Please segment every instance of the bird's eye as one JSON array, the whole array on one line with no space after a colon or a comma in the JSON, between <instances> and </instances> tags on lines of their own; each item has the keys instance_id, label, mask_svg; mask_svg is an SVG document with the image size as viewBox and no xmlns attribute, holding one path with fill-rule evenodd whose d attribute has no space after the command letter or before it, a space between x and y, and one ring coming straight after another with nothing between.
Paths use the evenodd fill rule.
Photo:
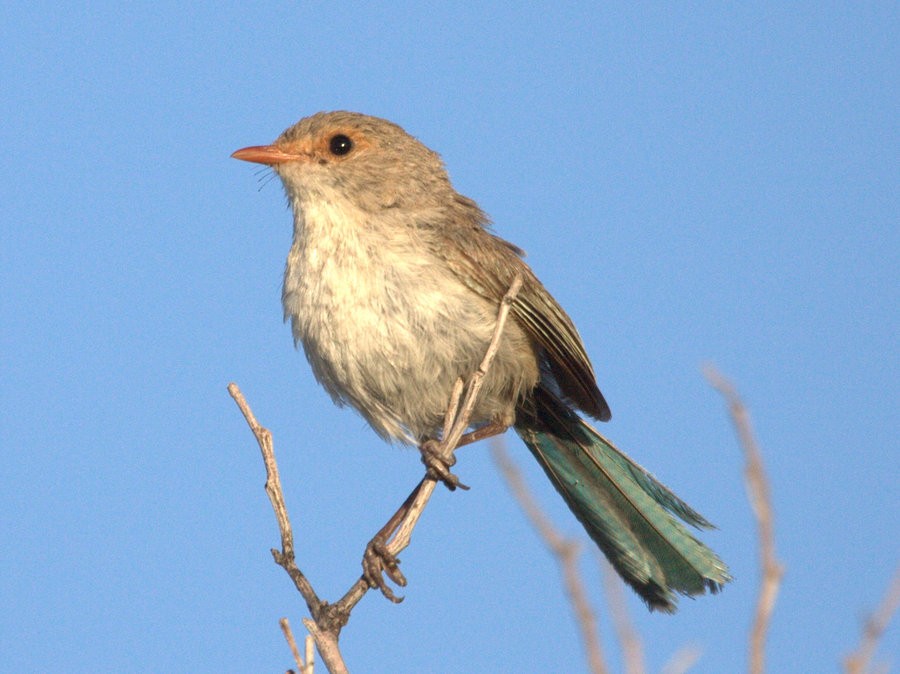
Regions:
<instances>
[{"instance_id":1,"label":"bird's eye","mask_svg":"<svg viewBox=\"0 0 900 674\"><path fill-rule=\"evenodd\" d=\"M343 134L337 134L330 139L329 149L332 154L338 156L342 156L348 154L353 148L353 142L349 137Z\"/></svg>"}]
</instances>

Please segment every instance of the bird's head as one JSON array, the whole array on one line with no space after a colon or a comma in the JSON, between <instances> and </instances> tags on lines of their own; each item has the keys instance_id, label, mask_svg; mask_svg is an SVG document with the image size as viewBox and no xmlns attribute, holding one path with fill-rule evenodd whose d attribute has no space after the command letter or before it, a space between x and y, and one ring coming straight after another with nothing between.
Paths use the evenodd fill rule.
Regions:
<instances>
[{"instance_id":1,"label":"bird's head","mask_svg":"<svg viewBox=\"0 0 900 674\"><path fill-rule=\"evenodd\" d=\"M282 180L289 200L300 205L314 199L347 199L366 213L388 208L410 208L418 210L439 204L454 192L440 157L397 125L386 120L353 112L320 112L303 119L286 130L270 145L245 147L233 153L234 158L270 166Z\"/></svg>"}]
</instances>

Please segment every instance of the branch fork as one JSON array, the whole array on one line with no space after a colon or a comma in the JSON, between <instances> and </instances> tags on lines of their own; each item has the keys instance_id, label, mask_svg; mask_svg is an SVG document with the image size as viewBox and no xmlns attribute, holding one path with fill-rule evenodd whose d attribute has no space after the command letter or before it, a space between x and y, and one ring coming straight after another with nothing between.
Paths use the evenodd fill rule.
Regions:
<instances>
[{"instance_id":1,"label":"branch fork","mask_svg":"<svg viewBox=\"0 0 900 674\"><path fill-rule=\"evenodd\" d=\"M457 487L467 489L449 469L455 464L454 451L461 446L503 431L506 427L500 424L491 424L466 434L484 379L496 355L511 306L522 285L522 277L517 275L500 303L494 332L481 364L466 382L459 380L452 391L441 439L423 443L423 460L426 465L426 474L400 507L367 546L363 561L363 574L338 601L332 604L320 598L309 581L296 564L293 534L280 481L271 432L258 422L236 383L228 384L228 391L242 413L261 450L267 475L265 489L273 508L281 535L281 549L271 549L274 561L286 571L306 603L312 617L302 620L315 642L325 666L331 674L344 674L348 671L338 645L340 632L349 619L352 610L370 588L377 586L384 596L396 603L403 600L395 596L384 577L402 588L407 581L399 569L397 555L409 545L413 530L432 495L438 481L442 481L452 490Z\"/></svg>"}]
</instances>

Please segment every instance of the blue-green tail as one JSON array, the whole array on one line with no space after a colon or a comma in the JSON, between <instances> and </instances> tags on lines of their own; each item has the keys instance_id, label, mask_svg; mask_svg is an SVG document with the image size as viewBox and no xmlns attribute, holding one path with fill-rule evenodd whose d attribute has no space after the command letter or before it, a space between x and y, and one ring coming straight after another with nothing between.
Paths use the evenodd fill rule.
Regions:
<instances>
[{"instance_id":1,"label":"blue-green tail","mask_svg":"<svg viewBox=\"0 0 900 674\"><path fill-rule=\"evenodd\" d=\"M516 429L570 508L621 576L647 603L651 609L675 612L676 593L690 596L719 590L730 578L727 568L715 553L691 535L675 516L698 528L713 528L710 523L583 421L553 394L541 387L535 393L535 409L517 424Z\"/></svg>"}]
</instances>

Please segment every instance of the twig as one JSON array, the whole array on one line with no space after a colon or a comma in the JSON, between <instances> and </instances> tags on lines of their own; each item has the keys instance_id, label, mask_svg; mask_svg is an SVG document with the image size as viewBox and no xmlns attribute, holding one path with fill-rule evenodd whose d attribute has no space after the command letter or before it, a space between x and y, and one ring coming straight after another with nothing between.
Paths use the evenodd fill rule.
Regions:
<instances>
[{"instance_id":1,"label":"twig","mask_svg":"<svg viewBox=\"0 0 900 674\"><path fill-rule=\"evenodd\" d=\"M328 604L320 600L309 581L296 565L292 529L281 486L271 432L259 424L237 384L231 382L227 389L241 411L259 445L263 457L267 476L265 488L275 513L281 535L282 550L271 549L275 562L284 568L305 600L312 615L316 629L310 629L326 667L333 674L345 674L347 669L338 647L339 633L348 616L337 615Z\"/></svg>"},{"instance_id":2,"label":"twig","mask_svg":"<svg viewBox=\"0 0 900 674\"><path fill-rule=\"evenodd\" d=\"M296 566L294 559L294 546L292 528L283 495L274 449L272 435L268 429L259 424L237 384L229 383L228 390L243 414L260 447L267 474L265 489L275 513L281 535L282 551L271 550L276 563L284 567L307 602L309 608L314 613L321 607L322 603L309 582Z\"/></svg>"},{"instance_id":3,"label":"twig","mask_svg":"<svg viewBox=\"0 0 900 674\"><path fill-rule=\"evenodd\" d=\"M865 674L869 669L869 664L881 638L892 618L900 606L900 568L898 568L880 604L872 614L866 619L858 648L844 659L844 668L847 674Z\"/></svg>"},{"instance_id":4,"label":"twig","mask_svg":"<svg viewBox=\"0 0 900 674\"><path fill-rule=\"evenodd\" d=\"M300 672L304 674L305 665L300 654L288 620L285 616L279 620L280 627L292 653L294 660L297 665Z\"/></svg>"},{"instance_id":5,"label":"twig","mask_svg":"<svg viewBox=\"0 0 900 674\"><path fill-rule=\"evenodd\" d=\"M270 431L259 424L237 384L231 382L227 389L241 411L260 447L267 473L265 488L275 513L281 535L282 550L271 549L273 558L289 575L306 602L313 619L304 618L303 622L316 644L326 667L331 674L346 674L347 670L338 646L340 631L348 621L351 611L370 588L364 577L359 578L338 602L329 604L318 597L309 581L296 565L292 529L284 499ZM454 388L448 406L448 413L439 450L443 456L452 457L453 451L468 426L484 379L496 355L512 303L522 285L522 277L517 275L501 301L494 333L481 364L465 386L459 381ZM396 556L409 545L412 532L435 488L437 482L427 474L412 495L412 501L386 547L389 553ZM307 644L307 664L312 663ZM465 390L465 396L460 408L460 399Z\"/></svg>"},{"instance_id":6,"label":"twig","mask_svg":"<svg viewBox=\"0 0 900 674\"><path fill-rule=\"evenodd\" d=\"M418 490L417 495L409 509L409 514L400 524L387 546L390 553L396 556L409 545L413 531L434 491L437 482L431 477L423 479Z\"/></svg>"},{"instance_id":7,"label":"twig","mask_svg":"<svg viewBox=\"0 0 900 674\"><path fill-rule=\"evenodd\" d=\"M525 483L520 472L504 449L500 440L491 443L492 456L519 504L534 527L556 558L561 568L566 592L572 606L581 635L590 669L595 674L604 674L608 671L605 663L602 649L597 633L597 623L596 618L587 598L587 594L578 569L578 560L579 546L577 540L564 538L555 528L537 504Z\"/></svg>"},{"instance_id":8,"label":"twig","mask_svg":"<svg viewBox=\"0 0 900 674\"><path fill-rule=\"evenodd\" d=\"M622 657L626 674L644 674L646 670L644 662L643 647L640 636L635 628L628 611L626 595L623 590L624 584L612 566L603 555L597 554L601 567L605 591L614 627L622 652Z\"/></svg>"},{"instance_id":9,"label":"twig","mask_svg":"<svg viewBox=\"0 0 900 674\"><path fill-rule=\"evenodd\" d=\"M745 458L745 478L750 502L756 518L760 543L760 561L762 569L762 578L755 616L749 643L750 673L763 674L765 663L765 645L767 633L779 590L784 568L777 558L775 550L773 513L768 482L758 445L755 439L747 410L732 384L712 366L708 365L703 370L708 381L726 400Z\"/></svg>"},{"instance_id":10,"label":"twig","mask_svg":"<svg viewBox=\"0 0 900 674\"><path fill-rule=\"evenodd\" d=\"M305 639L305 662L301 656L287 617L280 618L279 624L298 667L299 674L314 674L314 660L313 639L311 635L307 635Z\"/></svg>"},{"instance_id":11,"label":"twig","mask_svg":"<svg viewBox=\"0 0 900 674\"><path fill-rule=\"evenodd\" d=\"M304 671L303 674L314 674L315 642L311 634L307 634L304 640L305 652L305 660L308 671Z\"/></svg>"},{"instance_id":12,"label":"twig","mask_svg":"<svg viewBox=\"0 0 900 674\"><path fill-rule=\"evenodd\" d=\"M307 634L304 640L305 652L305 660L308 671L303 672L303 674L314 674L315 642L311 634Z\"/></svg>"}]
</instances>

